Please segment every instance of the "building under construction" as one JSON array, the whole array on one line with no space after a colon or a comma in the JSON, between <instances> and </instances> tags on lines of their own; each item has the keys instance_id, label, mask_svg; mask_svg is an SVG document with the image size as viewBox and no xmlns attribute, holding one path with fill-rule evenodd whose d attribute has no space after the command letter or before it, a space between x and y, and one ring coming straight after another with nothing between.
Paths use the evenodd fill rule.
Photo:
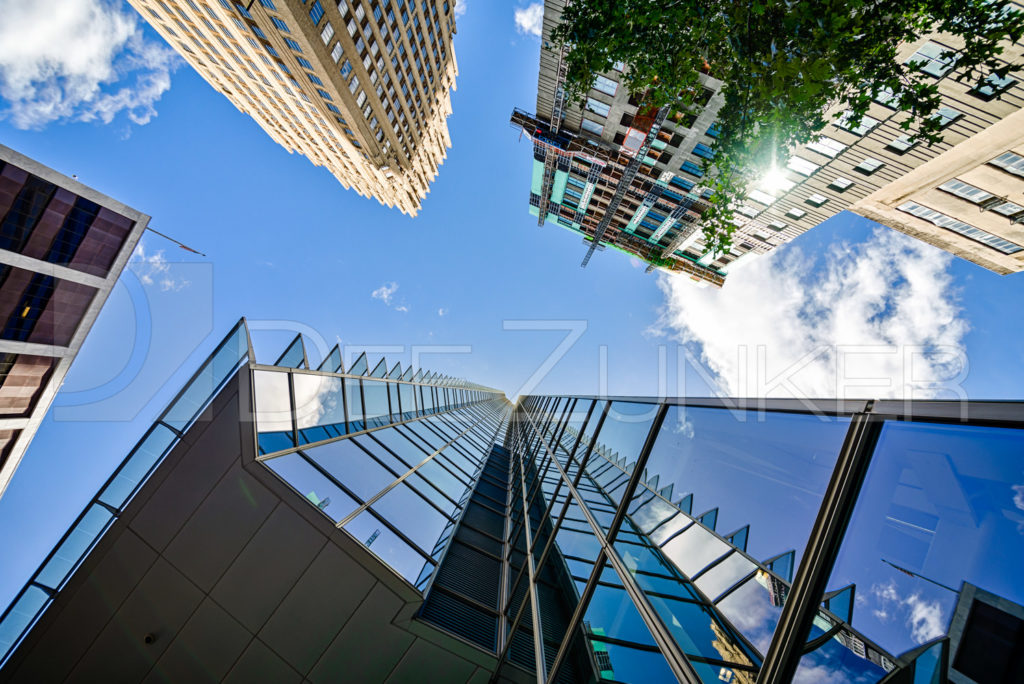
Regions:
<instances>
[{"instance_id":1,"label":"building under construction","mask_svg":"<svg viewBox=\"0 0 1024 684\"><path fill-rule=\"evenodd\" d=\"M624 88L621 62L597 77L580 103L569 103L565 93L566 51L552 40L552 32L561 22L565 0L546 0L535 116L516 110L511 122L535 143L530 204L539 224L554 223L582 234L587 248L584 267L595 250L610 246L635 256L655 267L688 274L696 280L720 285L739 262L788 242L843 210L850 210L1001 274L1024 269L1024 187L1021 183L1024 150L1020 133L1023 73L1017 68L1021 47L1004 41L998 62L1007 74L989 73L980 84L966 78L948 53L960 47L948 34L925 34L900 46L895 63L908 66L918 83L935 87L943 102L937 111L944 140L929 146L911 140L903 124L907 116L893 98L880 93L856 127L840 103L824 114L829 122L816 138L782 155L777 167L761 169L745 196L735 197L733 247L725 254L707 248L698 223L707 206L703 162L714 157L718 114L723 105L722 82L704 73L700 77L703 92L690 109L653 108Z\"/></svg>"},{"instance_id":2,"label":"building under construction","mask_svg":"<svg viewBox=\"0 0 1024 684\"><path fill-rule=\"evenodd\" d=\"M686 274L698 281L721 286L727 273L743 255L767 252L774 246L767 238L737 233L731 253L717 254L706 250L699 222L710 194L699 186L703 175L701 160L710 156L717 131L714 124L722 104L721 81L702 74L704 92L690 112L650 108L620 85L619 69L598 77L583 104L569 104L564 88L566 67L564 51L541 48L536 115L516 109L510 122L532 140L534 158L529 212L538 218L538 224L553 223L582 234L586 248L584 267L595 251L611 247L641 259L653 267ZM560 24L563 0L546 1L542 45L552 46L551 32Z\"/></svg>"}]
</instances>

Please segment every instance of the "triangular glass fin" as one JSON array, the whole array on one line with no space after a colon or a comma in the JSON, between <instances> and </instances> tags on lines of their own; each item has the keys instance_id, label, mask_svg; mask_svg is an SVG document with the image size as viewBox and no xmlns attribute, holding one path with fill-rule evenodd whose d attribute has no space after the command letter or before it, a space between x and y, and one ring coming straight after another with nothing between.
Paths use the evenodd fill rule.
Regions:
<instances>
[{"instance_id":1,"label":"triangular glass fin","mask_svg":"<svg viewBox=\"0 0 1024 684\"><path fill-rule=\"evenodd\" d=\"M366 375L368 368L368 363L365 351L364 352L360 354L360 355L352 365L349 370L349 374L359 376Z\"/></svg>"},{"instance_id":2,"label":"triangular glass fin","mask_svg":"<svg viewBox=\"0 0 1024 684\"><path fill-rule=\"evenodd\" d=\"M727 538L727 540L740 550L745 552L747 549L747 544L749 533L749 524L732 533Z\"/></svg>"},{"instance_id":3,"label":"triangular glass fin","mask_svg":"<svg viewBox=\"0 0 1024 684\"><path fill-rule=\"evenodd\" d=\"M308 368L308 364L302 335L298 334L275 363L275 366L287 368Z\"/></svg>"},{"instance_id":4,"label":"triangular glass fin","mask_svg":"<svg viewBox=\"0 0 1024 684\"><path fill-rule=\"evenodd\" d=\"M336 344L331 350L318 367L317 370L336 373L343 372L342 367L342 355L339 346Z\"/></svg>"},{"instance_id":5,"label":"triangular glass fin","mask_svg":"<svg viewBox=\"0 0 1024 684\"><path fill-rule=\"evenodd\" d=\"M790 583L792 582L793 568L795 556L795 550L790 550L771 559L765 562L765 565L783 580Z\"/></svg>"},{"instance_id":6,"label":"triangular glass fin","mask_svg":"<svg viewBox=\"0 0 1024 684\"><path fill-rule=\"evenodd\" d=\"M714 532L717 522L718 508L716 507L698 516L698 519L707 527Z\"/></svg>"},{"instance_id":7,"label":"triangular glass fin","mask_svg":"<svg viewBox=\"0 0 1024 684\"><path fill-rule=\"evenodd\" d=\"M825 599L822 605L846 623L852 623L852 614L855 601L855 584L851 583L845 587L825 594Z\"/></svg>"}]
</instances>

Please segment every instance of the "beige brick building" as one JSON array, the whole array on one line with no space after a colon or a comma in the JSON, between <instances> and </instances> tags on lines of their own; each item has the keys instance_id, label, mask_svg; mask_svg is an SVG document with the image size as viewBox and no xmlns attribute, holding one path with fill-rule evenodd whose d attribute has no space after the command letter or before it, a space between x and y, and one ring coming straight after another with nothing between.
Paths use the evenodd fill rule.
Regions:
<instances>
[{"instance_id":1,"label":"beige brick building","mask_svg":"<svg viewBox=\"0 0 1024 684\"><path fill-rule=\"evenodd\" d=\"M875 101L857 129L844 125L841 110L832 112L841 118L825 127L818 140L797 150L771 179L752 191L741 209L749 214L741 231L765 236L778 245L792 239L843 210L849 210L946 250L995 272L1006 274L1024 269L1024 209L1024 95L1022 71L1010 71L1004 80L991 75L984 86L957 81L958 69L943 58L943 52L963 46L950 36L935 33L902 46L897 60L905 63L916 62L925 78L935 81L943 102L938 114L943 125L943 141L929 147L924 143L911 144L900 124L909 117L883 101ZM1022 63L1022 46L1006 44L1001 58L1008 63Z\"/></svg>"},{"instance_id":2,"label":"beige brick building","mask_svg":"<svg viewBox=\"0 0 1024 684\"><path fill-rule=\"evenodd\" d=\"M455 88L457 68L452 45L454 0L255 0L236 4L225 0L128 0L197 72L241 111L251 116L277 143L327 169L346 187L415 216L451 144L445 119L451 114L450 92Z\"/></svg>"}]
</instances>

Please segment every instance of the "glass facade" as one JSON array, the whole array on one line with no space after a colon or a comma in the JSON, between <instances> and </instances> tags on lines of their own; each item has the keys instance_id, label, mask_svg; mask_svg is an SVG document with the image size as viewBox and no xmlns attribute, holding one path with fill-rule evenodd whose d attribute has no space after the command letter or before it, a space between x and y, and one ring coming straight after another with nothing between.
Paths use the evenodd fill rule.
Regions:
<instances>
[{"instance_id":1,"label":"glass facade","mask_svg":"<svg viewBox=\"0 0 1024 684\"><path fill-rule=\"evenodd\" d=\"M351 367L358 375L306 370L302 367L264 366L252 368L259 460L412 585L422 591L431 580L492 445L496 442L510 406L500 393L432 374L417 373L418 382L398 379L398 367L385 378L387 363L381 359L370 372L364 354Z\"/></svg>"},{"instance_id":2,"label":"glass facade","mask_svg":"<svg viewBox=\"0 0 1024 684\"><path fill-rule=\"evenodd\" d=\"M0 647L5 659L155 469L232 376L251 391L252 416L242 415L243 429L252 429L250 465L326 517L325 522L380 561L377 571L404 583L414 600L415 620L482 649L494 659L494 678L534 678L541 682L947 681L949 671L980 673L988 661L981 652L1004 635L1003 625L1024 625L1024 590L1019 579L1024 503L1024 405L1016 403L841 401L804 402L526 396L511 405L500 392L429 372L358 357L347 373L312 369L300 337L271 366L254 363L244 322L240 322L161 416L68 531L0 620ZM998 652L1000 673L1014 672L1020 661L1010 644ZM341 352L335 347L319 367L341 370Z\"/></svg>"},{"instance_id":3,"label":"glass facade","mask_svg":"<svg viewBox=\"0 0 1024 684\"><path fill-rule=\"evenodd\" d=\"M539 673L538 681L849 681L873 682L898 675L944 681L956 646L947 635L963 587L982 586L1010 606L1024 603L1016 560L1024 555L1020 532L1020 474L1024 465L1024 410L1017 405L919 403L859 403L740 408L725 403L526 396L516 405L503 451L508 464L504 533L488 540L498 561L495 646L504 667L521 667ZM462 589L436 583L422 618L461 634L434 604L464 616L471 605Z\"/></svg>"}]
</instances>

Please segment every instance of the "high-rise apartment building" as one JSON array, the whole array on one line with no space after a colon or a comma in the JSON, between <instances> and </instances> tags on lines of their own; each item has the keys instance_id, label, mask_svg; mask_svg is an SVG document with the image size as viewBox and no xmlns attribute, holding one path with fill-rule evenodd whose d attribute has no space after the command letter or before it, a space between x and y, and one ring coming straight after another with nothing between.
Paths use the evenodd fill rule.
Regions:
<instances>
[{"instance_id":1,"label":"high-rise apartment building","mask_svg":"<svg viewBox=\"0 0 1024 684\"><path fill-rule=\"evenodd\" d=\"M909 117L884 97L875 102L858 126L851 126L840 110L829 113L835 117L816 140L781 158L777 169L765 169L736 207L736 230L730 254L715 254L705 248L699 225L704 204L702 160L712 157L722 83L709 75L701 77L705 90L704 103L690 112L664 111L660 116L622 88L618 68L597 78L582 107L565 102L563 54L551 48L551 33L560 21L564 0L546 0L535 116L516 110L511 121L534 142L534 166L530 200L532 213L545 221L582 233L590 251L595 234L603 245L628 252L653 265L718 285L741 260L770 251L847 208L1003 274L1024 268L1024 235L1017 221L1024 217L1024 186L1014 164L1023 143L1015 115L1024 105L1023 73L1011 70L1004 79L993 75L980 87L955 80L959 73L943 54L962 45L945 34L930 35L902 46L897 60L917 64L924 79L933 80L944 102L939 112L944 140L936 145L912 144L900 124ZM1018 44L1006 44L999 60L1019 65L1024 52Z\"/></svg>"},{"instance_id":2,"label":"high-rise apartment building","mask_svg":"<svg viewBox=\"0 0 1024 684\"><path fill-rule=\"evenodd\" d=\"M0 619L0 681L735 682L844 681L1012 682L1021 671L1024 594L1017 560L1024 554L1019 495L1024 449L1024 407L1022 403L677 399L529 396L512 404L497 390L360 358L346 370L336 347L314 371L298 338L272 366L255 363L244 320L221 343L97 494Z\"/></svg>"},{"instance_id":3,"label":"high-rise apartment building","mask_svg":"<svg viewBox=\"0 0 1024 684\"><path fill-rule=\"evenodd\" d=\"M86 336L147 225L150 218L0 144L0 321L4 322L0 338L0 496L4 492L65 377Z\"/></svg>"},{"instance_id":4,"label":"high-rise apartment building","mask_svg":"<svg viewBox=\"0 0 1024 684\"><path fill-rule=\"evenodd\" d=\"M132 4L199 74L243 112L250 115L278 144L329 170L344 187L415 216L451 145L446 120L451 113L451 92L458 72L451 40L455 32L454 0L259 0L232 3L227 0L129 0Z\"/></svg>"}]
</instances>

